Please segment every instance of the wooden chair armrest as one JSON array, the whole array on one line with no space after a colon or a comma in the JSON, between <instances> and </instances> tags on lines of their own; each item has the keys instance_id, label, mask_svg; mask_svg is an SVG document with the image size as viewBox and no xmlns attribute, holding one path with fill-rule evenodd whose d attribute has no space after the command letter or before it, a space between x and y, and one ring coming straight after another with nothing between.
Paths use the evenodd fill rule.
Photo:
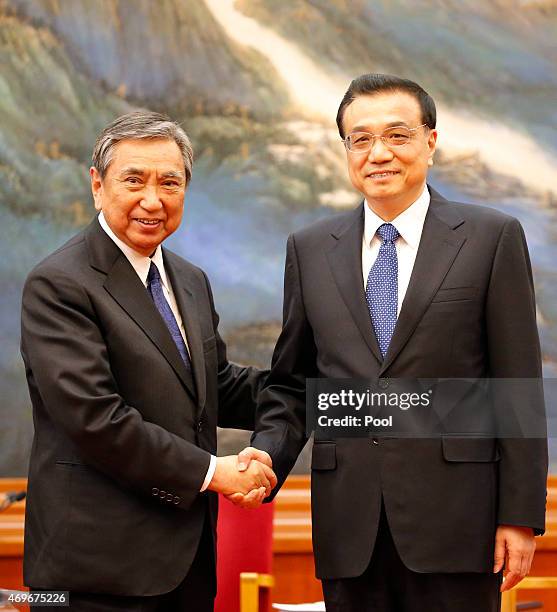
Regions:
<instances>
[{"instance_id":1,"label":"wooden chair armrest","mask_svg":"<svg viewBox=\"0 0 557 612\"><path fill-rule=\"evenodd\" d=\"M259 612L259 588L272 588L274 585L274 577L269 574L264 574L249 572L244 572L240 574L240 612Z\"/></svg>"},{"instance_id":2,"label":"wooden chair armrest","mask_svg":"<svg viewBox=\"0 0 557 612\"><path fill-rule=\"evenodd\" d=\"M517 600L517 591L520 589L527 589L531 590L538 589L557 589L557 577L525 577L514 589L504 592L502 598L502 605L501 612L516 612Z\"/></svg>"}]
</instances>

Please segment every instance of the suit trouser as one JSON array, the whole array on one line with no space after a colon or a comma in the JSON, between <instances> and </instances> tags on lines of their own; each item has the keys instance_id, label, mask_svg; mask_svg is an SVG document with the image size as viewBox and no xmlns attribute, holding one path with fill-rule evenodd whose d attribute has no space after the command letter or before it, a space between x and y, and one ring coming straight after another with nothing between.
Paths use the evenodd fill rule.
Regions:
<instances>
[{"instance_id":1,"label":"suit trouser","mask_svg":"<svg viewBox=\"0 0 557 612\"><path fill-rule=\"evenodd\" d=\"M397 551L391 535L384 509L382 508L377 538L371 560L363 575L352 578L323 580L323 589L327 612L496 612L500 610L500 592L501 575L474 573L440 574L429 574L413 572L404 565Z\"/></svg>"},{"instance_id":2,"label":"suit trouser","mask_svg":"<svg viewBox=\"0 0 557 612\"><path fill-rule=\"evenodd\" d=\"M212 535L209 527L210 521L207 515L197 552L190 569L183 581L172 591L163 595L142 597L70 592L69 599L70 607L50 607L47 609L62 612L201 612L213 612L216 589L214 556L212 551L213 545ZM30 611L43 612L44 608L31 606Z\"/></svg>"}]
</instances>

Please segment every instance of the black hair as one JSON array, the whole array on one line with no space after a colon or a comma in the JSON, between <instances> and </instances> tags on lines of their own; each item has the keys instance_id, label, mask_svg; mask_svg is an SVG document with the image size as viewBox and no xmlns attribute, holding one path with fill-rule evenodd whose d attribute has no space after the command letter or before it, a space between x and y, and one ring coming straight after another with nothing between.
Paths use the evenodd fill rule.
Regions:
<instances>
[{"instance_id":1,"label":"black hair","mask_svg":"<svg viewBox=\"0 0 557 612\"><path fill-rule=\"evenodd\" d=\"M340 136L344 139L343 117L345 110L357 97L365 95L373 95L382 92L404 92L410 94L418 101L421 111L421 122L434 130L436 126L436 109L434 101L428 93L420 86L416 83L410 80L391 75L375 73L370 73L359 76L351 82L340 104L337 114L336 121Z\"/></svg>"}]
</instances>

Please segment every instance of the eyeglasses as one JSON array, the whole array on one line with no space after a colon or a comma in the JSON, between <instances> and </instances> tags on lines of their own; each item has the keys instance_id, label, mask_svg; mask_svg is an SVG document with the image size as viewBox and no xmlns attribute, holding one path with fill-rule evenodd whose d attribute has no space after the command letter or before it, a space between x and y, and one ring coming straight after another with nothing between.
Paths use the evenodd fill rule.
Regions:
<instances>
[{"instance_id":1,"label":"eyeglasses","mask_svg":"<svg viewBox=\"0 0 557 612\"><path fill-rule=\"evenodd\" d=\"M427 126L427 124L423 124L413 128L408 128L404 126L397 126L386 129L382 134L374 134L366 132L354 132L347 135L343 141L348 152L355 153L368 153L372 148L376 138L380 138L383 143L389 148L401 146L407 144L413 137L415 131L423 127Z\"/></svg>"}]
</instances>

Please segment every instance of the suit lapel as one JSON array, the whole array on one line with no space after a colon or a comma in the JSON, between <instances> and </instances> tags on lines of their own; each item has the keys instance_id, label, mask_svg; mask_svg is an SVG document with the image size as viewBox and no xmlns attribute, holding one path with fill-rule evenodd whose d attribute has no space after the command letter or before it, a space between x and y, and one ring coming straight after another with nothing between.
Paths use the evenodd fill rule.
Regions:
<instances>
[{"instance_id":1,"label":"suit lapel","mask_svg":"<svg viewBox=\"0 0 557 612\"><path fill-rule=\"evenodd\" d=\"M131 265L127 259L101 227L96 218L86 230L86 238L91 266L106 274L104 285L105 289L122 308L136 323L156 346L194 397L195 391L191 375L184 363L166 325L144 286Z\"/></svg>"},{"instance_id":2,"label":"suit lapel","mask_svg":"<svg viewBox=\"0 0 557 612\"><path fill-rule=\"evenodd\" d=\"M337 231L331 234L336 241L327 254L328 262L336 284L343 299L366 343L377 360L381 362L382 358L375 334L373 330L363 285L362 266L362 240L364 224L363 204L347 216L347 223L341 225Z\"/></svg>"},{"instance_id":3,"label":"suit lapel","mask_svg":"<svg viewBox=\"0 0 557 612\"><path fill-rule=\"evenodd\" d=\"M447 201L429 187L431 199L410 281L390 345L380 371L380 375L391 365L405 345L426 311L466 239L462 236L455 236L454 229L463 223L462 219L447 205Z\"/></svg>"},{"instance_id":4,"label":"suit lapel","mask_svg":"<svg viewBox=\"0 0 557 612\"><path fill-rule=\"evenodd\" d=\"M203 409L206 399L206 376L204 355L198 307L194 291L190 284L186 273L179 272L173 254L163 249L166 270L170 279L179 309L184 323L197 393L198 406Z\"/></svg>"}]
</instances>

